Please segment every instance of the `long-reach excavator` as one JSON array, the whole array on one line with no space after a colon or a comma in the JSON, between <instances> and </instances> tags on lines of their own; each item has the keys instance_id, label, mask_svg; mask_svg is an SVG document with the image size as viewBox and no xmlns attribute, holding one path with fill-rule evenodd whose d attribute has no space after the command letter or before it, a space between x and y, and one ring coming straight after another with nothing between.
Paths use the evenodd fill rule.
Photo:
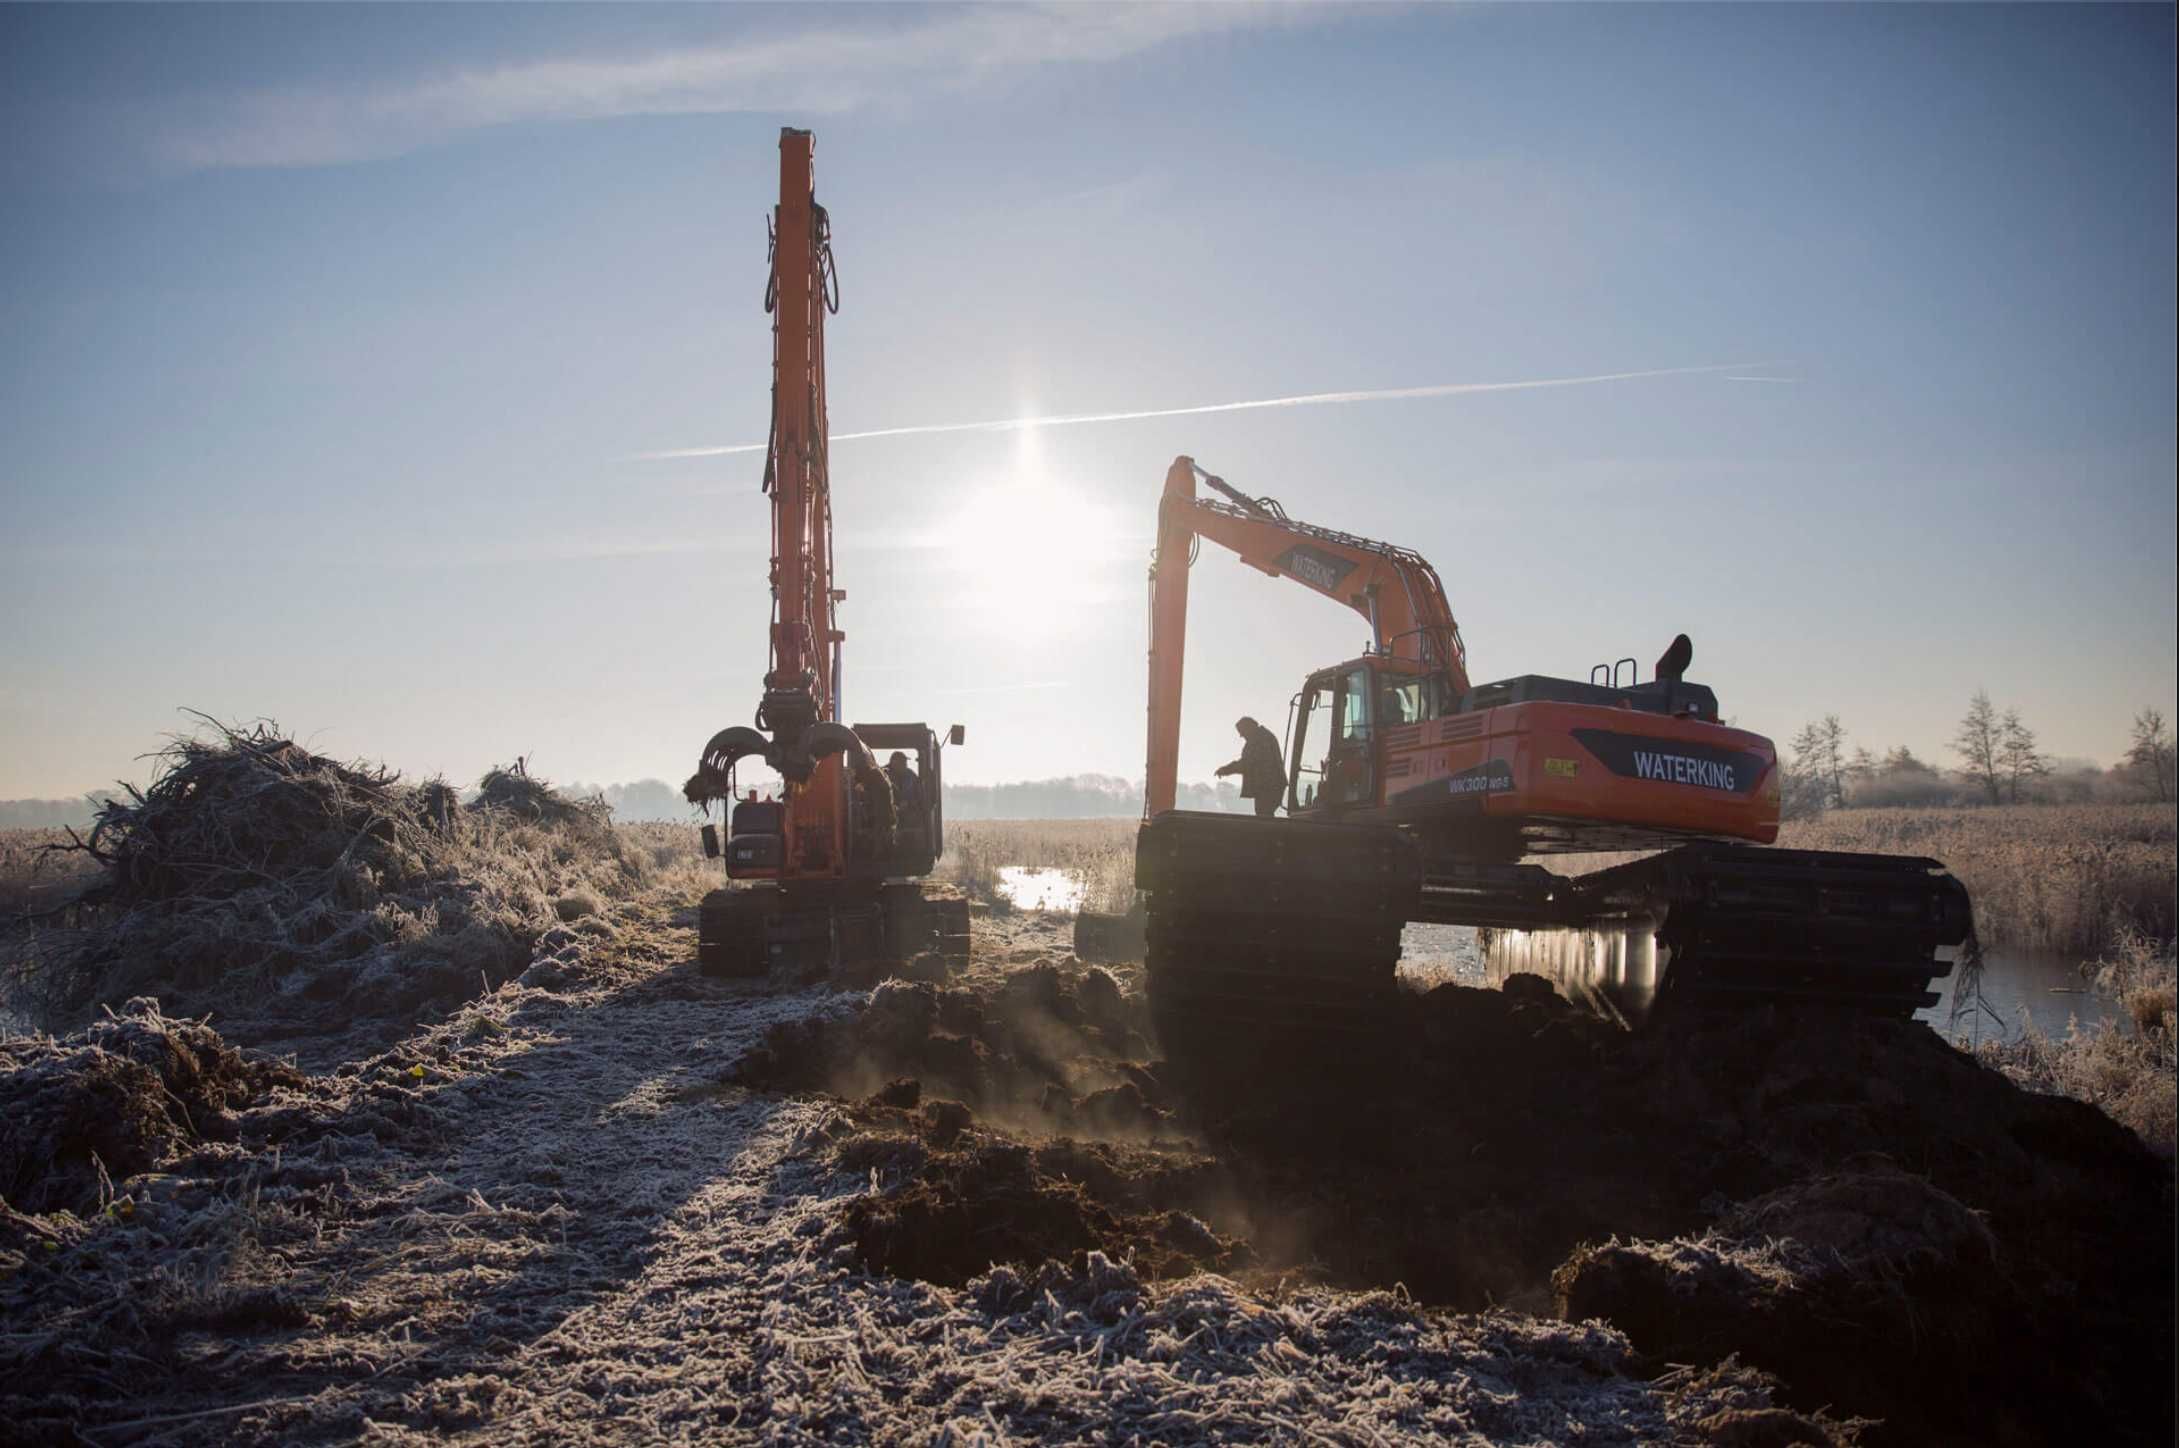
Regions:
<instances>
[{"instance_id":1,"label":"long-reach excavator","mask_svg":"<svg viewBox=\"0 0 2179 1448\"><path fill-rule=\"evenodd\" d=\"M943 852L942 741L924 722L847 725L840 721L844 634L836 612L847 596L835 583L824 363L824 321L839 305L828 213L814 198L812 133L789 128L781 132L780 198L772 222L770 273L763 305L772 316L775 352L768 456L761 487L772 503L770 664L753 727L731 726L711 737L684 792L692 804L727 806L726 872L739 886L710 892L698 913L701 968L710 974L761 975L778 965L798 969L935 952L965 962L969 918L965 899L926 896L920 882ZM763 760L783 781L779 799L736 793L735 765L751 756ZM874 750L908 755L913 779L880 768ZM707 853L720 853L716 826L704 826ZM959 745L964 731L955 724L944 742Z\"/></svg>"},{"instance_id":2,"label":"long-reach excavator","mask_svg":"<svg viewBox=\"0 0 2179 1448\"><path fill-rule=\"evenodd\" d=\"M1152 572L1146 804L1136 855L1151 1010L1169 1058L1210 1062L1261 1050L1267 1038L1371 1030L1392 995L1404 924L1413 920L1479 927L1492 969L1550 973L1632 1018L1677 1002L1812 1002L1903 1016L1938 999L1928 988L1972 933L1967 892L1933 859L1774 849L1780 815L1779 761L1769 739L1721 723L1713 690L1685 679L1693 645L1679 635L1644 683L1632 658L1597 667L1585 681L1526 675L1476 686L1468 677L1464 643L1435 569L1414 551L1293 520L1274 499L1249 496L1180 457L1166 474ZM1204 538L1362 614L1372 637L1362 656L1311 674L1291 703L1285 819L1175 810L1189 565ZM1521 862L1526 855L1658 850L1635 862L1571 877Z\"/></svg>"}]
</instances>

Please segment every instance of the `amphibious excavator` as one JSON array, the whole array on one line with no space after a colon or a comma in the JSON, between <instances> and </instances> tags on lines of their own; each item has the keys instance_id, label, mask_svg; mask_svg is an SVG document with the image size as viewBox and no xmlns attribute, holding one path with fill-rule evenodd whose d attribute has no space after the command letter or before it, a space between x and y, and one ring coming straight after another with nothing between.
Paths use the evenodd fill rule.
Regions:
<instances>
[{"instance_id":1,"label":"amphibious excavator","mask_svg":"<svg viewBox=\"0 0 2179 1448\"><path fill-rule=\"evenodd\" d=\"M753 724L723 728L707 742L684 792L693 805L724 807L724 848L715 825L703 826L707 855L724 854L729 886L707 894L698 914L701 967L706 973L741 976L859 961L904 959L931 951L965 963L969 929L966 899L926 891L921 881L944 850L942 784L944 748L963 743L962 727L954 724L943 741L925 723L842 723L843 632L834 555L825 386L824 323L840 301L828 213L814 198L812 133L789 128L780 135L780 197L771 221L770 273L764 296L774 336L772 410L762 492L770 498L772 612L767 670ZM758 758L780 777L777 797L737 792L736 766ZM907 771L889 773L876 756L903 754Z\"/></svg>"},{"instance_id":2,"label":"amphibious excavator","mask_svg":"<svg viewBox=\"0 0 2179 1448\"><path fill-rule=\"evenodd\" d=\"M1715 692L1686 678L1693 644L1679 635L1644 682L1633 658L1596 666L1585 681L1526 675L1476 685L1468 676L1465 645L1434 567L1413 550L1294 520L1274 499L1250 496L1180 457L1166 474L1152 568L1145 817L1135 855L1150 1003L1165 1050L1174 1059L1226 1057L1286 1035L1369 1034L1391 999L1404 926L1413 920L1476 927L1493 972L1539 971L1631 1019L1689 1003L1792 1002L1903 1016L1938 999L1930 988L1972 932L1967 892L1933 859L1776 849L1781 794L1777 753L1768 738L1721 723ZM1203 539L1362 614L1371 637L1361 656L1311 674L1292 699L1286 735L1285 819L1175 810L1189 568ZM1524 861L1540 854L1648 851L1633 862L1570 877Z\"/></svg>"}]
</instances>

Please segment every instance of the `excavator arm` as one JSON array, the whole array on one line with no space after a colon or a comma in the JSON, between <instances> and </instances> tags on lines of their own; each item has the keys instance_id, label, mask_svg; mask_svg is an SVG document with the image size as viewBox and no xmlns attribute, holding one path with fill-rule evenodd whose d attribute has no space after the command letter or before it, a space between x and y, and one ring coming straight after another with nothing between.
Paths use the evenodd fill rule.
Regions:
<instances>
[{"instance_id":1,"label":"excavator arm","mask_svg":"<svg viewBox=\"0 0 2179 1448\"><path fill-rule=\"evenodd\" d=\"M1248 497L1184 457L1175 458L1166 477L1152 568L1145 814L1149 818L1175 807L1189 571L1198 540L1206 538L1232 550L1243 562L1267 574L1290 579L1361 614L1371 624L1371 650L1444 673L1456 694L1468 690L1464 647L1435 569L1414 551L1290 519L1274 499ZM1198 479L1224 501L1197 496Z\"/></svg>"}]
</instances>

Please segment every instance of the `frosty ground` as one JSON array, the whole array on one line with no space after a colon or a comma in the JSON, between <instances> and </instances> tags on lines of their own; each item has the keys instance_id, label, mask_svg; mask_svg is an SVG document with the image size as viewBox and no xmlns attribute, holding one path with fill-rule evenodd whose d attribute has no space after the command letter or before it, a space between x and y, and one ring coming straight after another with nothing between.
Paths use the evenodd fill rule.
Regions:
<instances>
[{"instance_id":1,"label":"frosty ground","mask_svg":"<svg viewBox=\"0 0 2179 1448\"><path fill-rule=\"evenodd\" d=\"M2172 1172L2169 1159L2089 1104L2023 1088L1914 1022L1851 1022L1767 1009L1627 1035L1523 976L1490 991L1420 979L1361 1059L1292 1058L1242 1092L1181 1078L1157 1058L1137 969L1082 966L1064 917L984 910L969 965L734 983L695 970L694 903L711 880L669 842L531 815L528 791L452 826L326 763L246 740L226 744L251 793L390 820L384 861L360 873L350 842L290 851L279 889L323 905L308 933L244 871L229 895L150 896L92 912L44 951L155 990L63 1035L0 1040L0 1418L18 1438L59 1443L608 1440L1585 1442L2044 1442L2088 1423L2110 1441L2171 1439Z\"/></svg>"},{"instance_id":2,"label":"frosty ground","mask_svg":"<svg viewBox=\"0 0 2179 1448\"><path fill-rule=\"evenodd\" d=\"M439 1437L546 1441L578 1436L994 1441L1031 1436L1182 1441L1207 1436L1382 1441L1421 1434L1499 1442L1631 1441L1727 1435L1773 1419L1767 1380L1746 1368L1638 1374L1618 1333L1511 1314L1430 1313L1390 1292L1247 1293L1215 1275L1151 1285L1099 1253L1061 1270L999 1269L955 1290L873 1273L860 1266L840 1209L874 1182L838 1163L843 1106L728 1085L731 1066L777 1022L853 1010L860 994L719 984L695 974L688 905L651 897L618 908L611 934L548 936L525 974L382 1054L269 1087L233 1114L233 1141L197 1138L163 1168L117 1183L79 1218L9 1212L0 1412L26 1439L93 1443Z\"/></svg>"}]
</instances>

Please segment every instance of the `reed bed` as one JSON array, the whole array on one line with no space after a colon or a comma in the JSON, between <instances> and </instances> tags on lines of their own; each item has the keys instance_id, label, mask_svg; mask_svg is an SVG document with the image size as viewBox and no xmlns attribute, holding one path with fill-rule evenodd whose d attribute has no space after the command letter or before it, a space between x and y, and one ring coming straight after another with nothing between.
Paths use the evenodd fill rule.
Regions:
<instances>
[{"instance_id":1,"label":"reed bed","mask_svg":"<svg viewBox=\"0 0 2179 1448\"><path fill-rule=\"evenodd\" d=\"M1064 870L1084 882L1084 909L1108 913L1125 912L1133 901L1133 852L1138 822L1130 819L1087 819L1079 820L1006 820L948 823L945 851L936 873L961 887L972 899L1000 905L1000 870L1009 867Z\"/></svg>"},{"instance_id":2,"label":"reed bed","mask_svg":"<svg viewBox=\"0 0 2179 1448\"><path fill-rule=\"evenodd\" d=\"M2179 964L2169 942L2160 943L2131 932L2094 969L2094 988L2124 1006L2124 1024L2071 1025L2063 1036L2052 1036L2032 1023L2016 1041L1986 1043L1978 1052L1987 1062L2027 1088L2089 1102L2135 1133L2168 1161L2179 1151Z\"/></svg>"},{"instance_id":3,"label":"reed bed","mask_svg":"<svg viewBox=\"0 0 2179 1448\"><path fill-rule=\"evenodd\" d=\"M2179 837L2172 807L2148 804L2093 804L1963 808L1848 809L1786 824L1777 842L1783 847L1929 856L1940 860L1964 883L1973 899L1978 936L1983 945L2051 950L2088 958L2119 952L2134 935L2168 943L2174 936L2174 896L2179 887Z\"/></svg>"}]
</instances>

